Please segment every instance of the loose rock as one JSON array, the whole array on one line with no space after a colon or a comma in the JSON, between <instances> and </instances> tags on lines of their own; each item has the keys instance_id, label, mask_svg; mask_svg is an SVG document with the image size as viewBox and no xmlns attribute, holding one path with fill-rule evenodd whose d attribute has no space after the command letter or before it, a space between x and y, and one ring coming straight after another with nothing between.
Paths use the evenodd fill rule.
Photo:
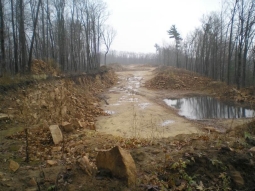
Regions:
<instances>
[{"instance_id":1,"label":"loose rock","mask_svg":"<svg viewBox=\"0 0 255 191\"><path fill-rule=\"evenodd\" d=\"M94 166L90 163L88 158L87 156L83 156L83 157L78 159L77 162L77 163L84 172L90 176L92 176L94 174L95 170Z\"/></svg>"},{"instance_id":2,"label":"loose rock","mask_svg":"<svg viewBox=\"0 0 255 191\"><path fill-rule=\"evenodd\" d=\"M71 123L67 122L63 122L61 125L61 126L65 132L73 132L74 130L74 129Z\"/></svg>"},{"instance_id":3,"label":"loose rock","mask_svg":"<svg viewBox=\"0 0 255 191\"><path fill-rule=\"evenodd\" d=\"M64 105L61 109L61 115L64 116L66 115L67 111L67 107L65 106Z\"/></svg>"},{"instance_id":4,"label":"loose rock","mask_svg":"<svg viewBox=\"0 0 255 191\"><path fill-rule=\"evenodd\" d=\"M58 144L63 140L63 136L61 131L58 125L52 125L49 127L53 140L54 144Z\"/></svg>"},{"instance_id":5,"label":"loose rock","mask_svg":"<svg viewBox=\"0 0 255 191\"><path fill-rule=\"evenodd\" d=\"M20 165L16 162L12 160L10 160L10 162L9 166L10 170L13 170L11 171L15 172L19 169Z\"/></svg>"},{"instance_id":6,"label":"loose rock","mask_svg":"<svg viewBox=\"0 0 255 191\"><path fill-rule=\"evenodd\" d=\"M78 128L82 128L82 126L77 118L72 118L70 122L73 126L73 127L77 129Z\"/></svg>"},{"instance_id":7,"label":"loose rock","mask_svg":"<svg viewBox=\"0 0 255 191\"><path fill-rule=\"evenodd\" d=\"M210 132L216 132L220 133L220 131L213 127L209 126L205 127L204 128L204 129L209 131Z\"/></svg>"},{"instance_id":8,"label":"loose rock","mask_svg":"<svg viewBox=\"0 0 255 191\"><path fill-rule=\"evenodd\" d=\"M62 147L58 146L60 147L52 147L52 151L51 149L52 152L57 152L61 151Z\"/></svg>"},{"instance_id":9,"label":"loose rock","mask_svg":"<svg viewBox=\"0 0 255 191\"><path fill-rule=\"evenodd\" d=\"M6 114L0 113L0 121L9 120L10 118L10 116Z\"/></svg>"},{"instance_id":10,"label":"loose rock","mask_svg":"<svg viewBox=\"0 0 255 191\"><path fill-rule=\"evenodd\" d=\"M230 174L233 180L236 185L236 186L241 187L244 185L244 180L240 173L241 172L236 171L232 171L231 174Z\"/></svg>"},{"instance_id":11,"label":"loose rock","mask_svg":"<svg viewBox=\"0 0 255 191\"><path fill-rule=\"evenodd\" d=\"M131 186L135 184L136 176L136 168L135 163L132 157L129 152L125 150L118 146L115 147L108 151L100 151L97 156L96 160L96 164L99 170L100 169L107 169L111 171L112 175L125 180L128 186Z\"/></svg>"},{"instance_id":12,"label":"loose rock","mask_svg":"<svg viewBox=\"0 0 255 191\"><path fill-rule=\"evenodd\" d=\"M84 128L87 128L88 124L87 122L80 122L79 120L79 125Z\"/></svg>"},{"instance_id":13,"label":"loose rock","mask_svg":"<svg viewBox=\"0 0 255 191\"><path fill-rule=\"evenodd\" d=\"M53 160L47 160L47 164L51 166L57 165L57 161Z\"/></svg>"},{"instance_id":14,"label":"loose rock","mask_svg":"<svg viewBox=\"0 0 255 191\"><path fill-rule=\"evenodd\" d=\"M27 184L29 185L27 186L34 187L32 186L37 186L37 182L36 182L35 178L30 178Z\"/></svg>"},{"instance_id":15,"label":"loose rock","mask_svg":"<svg viewBox=\"0 0 255 191\"><path fill-rule=\"evenodd\" d=\"M1 171L0 174L0 180L3 179L4 175Z\"/></svg>"},{"instance_id":16,"label":"loose rock","mask_svg":"<svg viewBox=\"0 0 255 191\"><path fill-rule=\"evenodd\" d=\"M253 153L255 153L255 147L252 147L249 151Z\"/></svg>"}]
</instances>

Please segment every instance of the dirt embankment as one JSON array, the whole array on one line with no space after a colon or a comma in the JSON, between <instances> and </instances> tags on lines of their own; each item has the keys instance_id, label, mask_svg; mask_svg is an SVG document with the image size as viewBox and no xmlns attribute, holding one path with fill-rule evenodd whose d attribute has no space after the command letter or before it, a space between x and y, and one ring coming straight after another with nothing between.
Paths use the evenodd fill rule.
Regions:
<instances>
[{"instance_id":1,"label":"dirt embankment","mask_svg":"<svg viewBox=\"0 0 255 191\"><path fill-rule=\"evenodd\" d=\"M50 79L46 80L35 79L31 78L31 83L26 83L27 79L21 79L14 84L3 84L3 87L8 87L0 96L0 142L1 146L0 151L0 190L7 190L11 189L26 190L32 187L37 187L31 182L38 182L34 177L38 178L42 167L41 164L45 167L52 166L45 161L51 160L56 162L57 167L52 169L53 173L47 174L45 178L50 178L50 181L45 181L40 183L41 190L49 190L49 187L54 186L58 173L69 166L74 165L79 157L91 152L83 150L84 143L82 138L94 133L96 117L102 115L109 115L100 108L99 103L101 99L99 95L104 89L113 85L116 80L116 76L113 71L104 68L98 72L90 75L82 74L78 76L73 76ZM67 129L62 129L64 136L64 140L63 145L55 145L52 138L49 128L50 125L58 125L61 127L69 123L71 128ZM52 75L56 75L55 70L41 61L34 61L33 69L34 75L39 75L53 72ZM8 169L10 160L18 162L21 166L18 172L14 174ZM87 134L84 132L92 130L92 132ZM25 163L24 160L29 160L29 163ZM43 171L48 171L46 167ZM96 156L94 153L90 156Z\"/></svg>"}]
</instances>

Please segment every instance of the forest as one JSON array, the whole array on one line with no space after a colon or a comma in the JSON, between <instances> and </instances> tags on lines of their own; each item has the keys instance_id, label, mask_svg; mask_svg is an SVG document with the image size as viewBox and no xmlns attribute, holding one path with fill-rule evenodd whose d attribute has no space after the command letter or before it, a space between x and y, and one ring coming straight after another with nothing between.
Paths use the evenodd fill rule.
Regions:
<instances>
[{"instance_id":1,"label":"forest","mask_svg":"<svg viewBox=\"0 0 255 191\"><path fill-rule=\"evenodd\" d=\"M52 1L46 0L23 0L19 1L11 0L10 1L0 0L0 25L1 29L0 34L1 49L0 53L1 67L0 75L9 74L25 73L31 71L31 62L32 58L41 59L54 65L58 65L61 70L67 72L92 70L97 68L106 61L106 56L109 51L107 63L144 63L165 65L169 65L187 69L201 74L205 76L231 84L235 84L239 88L254 85L255 81L255 46L254 42L255 30L255 3L251 0L245 0L227 1L223 4L220 12L212 12L206 15L201 18L201 25L188 34L184 39L178 32L178 26L172 25L176 33L171 36L170 29L168 32L169 37L175 40L170 43L164 43L163 45L155 44L156 53L143 53L111 51L110 46L116 33L113 29L105 24L109 14L107 10L107 4L101 0L71 1L56 0ZM101 45L106 45L106 51L105 53Z\"/></svg>"},{"instance_id":2,"label":"forest","mask_svg":"<svg viewBox=\"0 0 255 191\"><path fill-rule=\"evenodd\" d=\"M206 15L201 18L201 26L195 29L185 38L183 40L178 32L178 26L173 25L174 29L176 33L171 33L171 30L168 31L169 37L174 39L174 43L170 45L164 45L162 46L155 44L158 59L158 63L162 63L164 65L169 65L187 69L188 70L196 72L208 77L225 82L228 84L235 84L239 88L254 85L255 81L255 45L254 41L255 31L255 2L252 0L237 0L233 1L225 1L220 12L212 12Z\"/></svg>"},{"instance_id":3,"label":"forest","mask_svg":"<svg viewBox=\"0 0 255 191\"><path fill-rule=\"evenodd\" d=\"M59 67L63 72L84 71L95 69L100 66L100 47L104 31L108 27L105 25L108 15L106 3L100 0L77 0L73 1L61 0L7 0L0 0L0 25L1 29L0 33L1 49L0 54L1 66L0 75L7 74L13 75L20 73L22 74L27 73L31 70L31 60L34 58L43 60Z\"/></svg>"}]
</instances>

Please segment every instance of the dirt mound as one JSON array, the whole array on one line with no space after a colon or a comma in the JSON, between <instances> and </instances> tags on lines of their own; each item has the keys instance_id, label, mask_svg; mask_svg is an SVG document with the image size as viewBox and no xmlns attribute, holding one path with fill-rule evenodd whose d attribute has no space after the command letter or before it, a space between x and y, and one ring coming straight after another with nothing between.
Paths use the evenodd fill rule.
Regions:
<instances>
[{"instance_id":1,"label":"dirt mound","mask_svg":"<svg viewBox=\"0 0 255 191\"><path fill-rule=\"evenodd\" d=\"M117 72L121 71L125 71L126 70L121 64L115 63L114 63L107 65L107 66Z\"/></svg>"},{"instance_id":2,"label":"dirt mound","mask_svg":"<svg viewBox=\"0 0 255 191\"><path fill-rule=\"evenodd\" d=\"M209 78L202 77L197 74L193 73L183 69L179 69L172 67L161 67L163 68L156 69L155 72L157 72L156 76L150 80L145 83L147 84L145 84L147 88L158 89L163 89L182 90L197 90L205 88L211 81Z\"/></svg>"},{"instance_id":3,"label":"dirt mound","mask_svg":"<svg viewBox=\"0 0 255 191\"><path fill-rule=\"evenodd\" d=\"M225 91L221 93L221 97L224 98L236 101L237 102L246 103L255 104L255 89L254 87L250 87L244 88L240 90L237 90L237 89L233 87L229 87L229 88L225 90Z\"/></svg>"},{"instance_id":4,"label":"dirt mound","mask_svg":"<svg viewBox=\"0 0 255 191\"><path fill-rule=\"evenodd\" d=\"M55 68L52 66L51 62L47 63L41 60L33 59L32 61L31 70L32 74L37 75L41 75L43 74L55 76L57 75L59 71Z\"/></svg>"},{"instance_id":5,"label":"dirt mound","mask_svg":"<svg viewBox=\"0 0 255 191\"><path fill-rule=\"evenodd\" d=\"M78 157L85 155L90 152L90 159L96 156L95 147L101 146L101 148L106 148L105 142L104 146L99 144L100 139L100 135L92 135L96 129L94 124L97 116L104 115L108 115L100 107L98 94L116 82L116 76L113 71L108 70L99 74L72 76L63 78L44 81L39 81L21 88L12 89L5 94L0 94L0 113L10 116L11 120L4 120L0 121L0 140L5 146L0 148L0 161L2 165L0 165L0 181L2 181L2 172L4 172L4 178L6 183L0 185L0 190L6 190L6 184L10 182L9 176L8 163L3 164L3 160L9 159L9 153L15 153L15 160L20 164L21 168L18 173L22 173L14 177L15 181L11 181L11 188L20 188L21 182L25 182L25 187L31 187L29 178L38 176L40 172L39 167L42 161L45 165L43 170L46 174L47 169L45 167L50 167L57 162L58 169L51 168L51 173L46 175L51 181L40 182L41 190L48 190L50 186L54 185L59 172L63 165L69 165L68 168L72 168ZM64 143L55 146L48 126L57 124L61 126L64 122L69 122L74 128L73 132L67 132L63 131L64 137ZM30 163L33 167L27 167L34 171L32 175L24 169L27 165L24 161L28 153ZM94 147L84 150L88 144L88 138ZM22 180L16 177L24 177ZM112 142L109 142L109 149ZM24 129L28 129L27 134ZM8 149L10 145L13 149ZM77 175L76 179L81 176ZM76 190L79 188L69 189ZM50 174L54 174L53 178Z\"/></svg>"},{"instance_id":6,"label":"dirt mound","mask_svg":"<svg viewBox=\"0 0 255 191\"><path fill-rule=\"evenodd\" d=\"M25 122L31 126L40 126L45 123L49 125L54 124L59 124L63 121L69 121L73 118L77 118L81 121L86 122L91 126L94 126L95 117L104 114L104 113L97 103L101 101L95 96L111 85L115 82L115 77L114 73L110 72L95 77L87 76L73 77L73 79L68 78L49 82L43 82L36 85L32 85L25 90L18 90L18 92L10 92L4 103L2 104L3 113L8 113L15 116L15 119L21 122Z\"/></svg>"}]
</instances>

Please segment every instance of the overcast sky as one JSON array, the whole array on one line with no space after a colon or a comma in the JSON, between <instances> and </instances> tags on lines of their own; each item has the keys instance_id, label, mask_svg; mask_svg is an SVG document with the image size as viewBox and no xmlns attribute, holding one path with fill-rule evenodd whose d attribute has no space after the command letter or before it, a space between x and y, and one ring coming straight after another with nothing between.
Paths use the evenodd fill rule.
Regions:
<instances>
[{"instance_id":1,"label":"overcast sky","mask_svg":"<svg viewBox=\"0 0 255 191\"><path fill-rule=\"evenodd\" d=\"M168 37L167 32L174 23L177 29L183 38L198 25L199 27L202 15L213 11L220 10L221 6L221 0L105 0L108 6L110 16L107 22L117 31L117 35L115 38L111 48L113 50L124 51L141 52L145 53L150 52L155 52L154 44L157 43L161 46L164 42L169 43L172 41Z\"/></svg>"}]
</instances>

